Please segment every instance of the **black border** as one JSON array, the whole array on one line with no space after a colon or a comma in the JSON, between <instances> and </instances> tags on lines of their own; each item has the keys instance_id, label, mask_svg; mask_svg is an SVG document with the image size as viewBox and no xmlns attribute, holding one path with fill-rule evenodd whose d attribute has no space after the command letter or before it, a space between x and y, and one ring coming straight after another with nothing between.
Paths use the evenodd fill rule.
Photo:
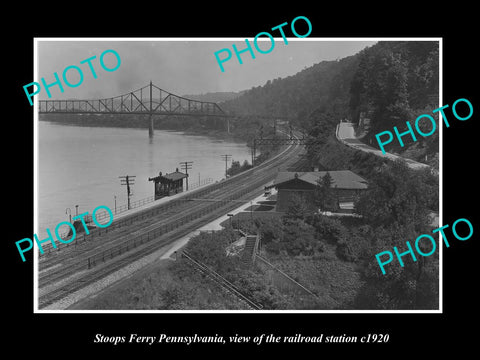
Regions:
<instances>
[{"instance_id":1,"label":"black border","mask_svg":"<svg viewBox=\"0 0 480 360\"><path fill-rule=\"evenodd\" d=\"M479 111L478 91L473 90L478 76L474 30L476 23L473 17L474 9L464 5L453 6L447 10L431 8L425 11L414 5L388 3L382 8L371 8L366 4L352 5L343 4L336 9L326 8L322 3L313 7L276 4L274 10L262 11L243 3L223 5L198 4L198 10L179 3L174 10L160 5L110 4L103 12L97 4L56 10L39 5L24 12L18 30L4 29L9 53L4 69L9 79L4 93L7 127L2 144L6 163L3 182L3 193L9 195L5 205L7 209L4 257L7 261L4 276L8 281L4 297L8 304L3 310L9 318L7 329L7 345L18 351L28 343L34 353L48 351L49 356L59 357L68 354L95 354L105 351L120 355L126 350L165 354L165 350L196 352L207 347L214 353L227 349L235 352L241 348L271 350L281 345L219 345L119 346L93 344L94 334L127 335L133 332L146 335L157 335L163 332L173 335L240 335L253 336L261 333L287 335L349 334L359 336L369 333L390 333L389 344L349 345L289 345L295 352L312 351L317 356L328 350L338 351L345 347L388 354L386 347L402 349L407 356L423 348L429 352L433 349L461 346L463 351L474 344L475 323L470 326L471 314L475 313L475 264L478 230L470 240L465 242L454 241L451 247L444 250L444 314L136 314L33 314L33 259L31 254L23 264L13 242L33 235L33 110L25 99L23 85L33 81L33 37L216 37L251 36L300 15L308 17L313 25L312 37L443 37L443 78L444 104L452 104L457 98L468 98L476 109L472 118L465 122L453 121L451 128L443 128L444 174L443 192L444 224L450 224L459 218L467 218L478 228L478 217L474 211L476 189L475 128Z\"/></svg>"}]
</instances>

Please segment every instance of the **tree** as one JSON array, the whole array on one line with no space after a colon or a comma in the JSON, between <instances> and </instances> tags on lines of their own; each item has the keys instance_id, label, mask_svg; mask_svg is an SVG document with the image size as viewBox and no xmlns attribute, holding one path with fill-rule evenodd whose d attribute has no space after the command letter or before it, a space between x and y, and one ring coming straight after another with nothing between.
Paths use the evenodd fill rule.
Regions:
<instances>
[{"instance_id":1,"label":"tree","mask_svg":"<svg viewBox=\"0 0 480 360\"><path fill-rule=\"evenodd\" d=\"M313 210L309 204L308 204L306 199L300 195L293 193L290 198L290 204L285 213L283 219L284 224L291 222L289 221L305 220L308 214Z\"/></svg>"},{"instance_id":2,"label":"tree","mask_svg":"<svg viewBox=\"0 0 480 360\"><path fill-rule=\"evenodd\" d=\"M354 121L358 121L360 112L366 113L371 120L369 133L367 139L372 137L379 132L397 126L399 131L406 130L405 125L406 121L415 119L414 112L433 105L432 99L438 99L438 42L412 42L381 42L359 54L359 63L350 83L350 98L349 107L351 115ZM406 150L397 144L392 144L393 149ZM408 137L403 139L409 141Z\"/></svg>"},{"instance_id":3,"label":"tree","mask_svg":"<svg viewBox=\"0 0 480 360\"><path fill-rule=\"evenodd\" d=\"M314 236L314 228L310 225L300 220L291 221L284 226L284 231L281 243L281 249L285 250L289 255L294 256L302 255L311 256L318 250L323 251L319 243Z\"/></svg>"},{"instance_id":4,"label":"tree","mask_svg":"<svg viewBox=\"0 0 480 360\"><path fill-rule=\"evenodd\" d=\"M415 230L423 232L427 231L429 209L428 208L428 200L429 186L422 179L423 175L408 168L403 160L398 160L386 165L379 171L374 174L369 182L369 189L362 194L355 205L356 213L361 215L371 224L375 226L386 225L391 224L395 222L401 225L412 226Z\"/></svg>"},{"instance_id":5,"label":"tree","mask_svg":"<svg viewBox=\"0 0 480 360\"><path fill-rule=\"evenodd\" d=\"M385 276L380 269L374 254L387 250L392 250L392 246L397 246L400 252L406 248L405 239L415 239L416 235L407 227L394 224L384 227L376 228L372 235L371 253L364 272L365 282L356 297L355 302L356 307L360 309L433 309L438 308L438 257L434 256L427 258L418 256L416 262L408 255L403 257L404 266L402 268L397 260L387 265Z\"/></svg>"},{"instance_id":6,"label":"tree","mask_svg":"<svg viewBox=\"0 0 480 360\"><path fill-rule=\"evenodd\" d=\"M316 205L323 211L334 211L338 210L338 206L337 197L335 191L332 187L333 180L328 171L324 176L317 179L317 183L314 194L315 200Z\"/></svg>"},{"instance_id":7,"label":"tree","mask_svg":"<svg viewBox=\"0 0 480 360\"><path fill-rule=\"evenodd\" d=\"M263 220L263 221L259 219L258 229L260 232L263 246L271 242L280 239L282 235L283 231L283 224L281 220L277 217L273 217L268 219Z\"/></svg>"},{"instance_id":8,"label":"tree","mask_svg":"<svg viewBox=\"0 0 480 360\"><path fill-rule=\"evenodd\" d=\"M359 263L361 260L370 258L372 245L371 241L372 235L370 225L362 224L364 225L348 227L348 231L344 232L342 238L341 236L337 243L336 252L337 257L345 261L347 261Z\"/></svg>"},{"instance_id":9,"label":"tree","mask_svg":"<svg viewBox=\"0 0 480 360\"><path fill-rule=\"evenodd\" d=\"M347 228L337 219L328 216L316 214L313 218L311 223L316 232L316 237L321 240L330 243L335 244L346 239L348 232Z\"/></svg>"},{"instance_id":10,"label":"tree","mask_svg":"<svg viewBox=\"0 0 480 360\"><path fill-rule=\"evenodd\" d=\"M228 175L232 176L239 173L241 170L240 162L238 161L232 160L231 166L228 168L227 173Z\"/></svg>"},{"instance_id":11,"label":"tree","mask_svg":"<svg viewBox=\"0 0 480 360\"><path fill-rule=\"evenodd\" d=\"M276 254L285 253L290 256L299 256L297 255L311 256L318 252L323 252L323 244L314 237L315 231L313 227L301 219L291 219L282 226L282 232L276 237L271 239L265 245L266 251Z\"/></svg>"},{"instance_id":12,"label":"tree","mask_svg":"<svg viewBox=\"0 0 480 360\"><path fill-rule=\"evenodd\" d=\"M202 233L195 237L187 244L186 249L192 257L217 271L227 271L235 266L235 265L227 255L225 250L230 242L229 236L225 236L226 232L222 232L222 235L211 233Z\"/></svg>"},{"instance_id":13,"label":"tree","mask_svg":"<svg viewBox=\"0 0 480 360\"><path fill-rule=\"evenodd\" d=\"M431 229L428 218L429 207L432 203L431 199L436 192L431 190L437 186L434 180L424 172L410 170L403 161L398 161L385 166L373 176L369 184L369 189L360 198L356 205L357 212L363 215L363 219L374 227L369 235L371 242L369 248L365 252L367 261L364 273L365 283L358 295L356 301L358 308L391 309L430 309L438 307L438 289L434 283L438 283L438 269L435 264L436 260L433 256L427 259L419 256L415 262L407 254L404 258L404 268L395 259L388 267L386 275L383 275L376 260L375 255L384 251L392 251L395 245L401 253L406 250L406 241L412 242L421 234L429 233Z\"/></svg>"}]
</instances>

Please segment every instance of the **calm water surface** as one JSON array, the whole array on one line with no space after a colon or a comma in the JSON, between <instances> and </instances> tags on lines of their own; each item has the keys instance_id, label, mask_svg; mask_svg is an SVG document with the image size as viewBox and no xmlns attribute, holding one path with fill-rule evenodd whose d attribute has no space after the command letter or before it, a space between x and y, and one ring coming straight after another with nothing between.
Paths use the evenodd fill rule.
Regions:
<instances>
[{"instance_id":1,"label":"calm water surface","mask_svg":"<svg viewBox=\"0 0 480 360\"><path fill-rule=\"evenodd\" d=\"M39 120L38 131L38 234L45 234L45 228L49 228L53 231L58 222L68 220L67 208L71 209L72 216L75 216L75 205L79 205L78 212L91 212L96 206L105 205L114 210L114 195L118 206L127 204L126 186L121 186L119 176L136 175L131 202L153 196L153 182L148 181L149 177L157 176L159 172L169 173L181 168L180 161L193 161L192 168L189 172L189 184L198 183L199 175L202 180L209 177L216 181L224 177L225 164L220 155L229 154L237 161L250 160L250 151L245 144L213 139L203 136L193 136L180 133L155 130L154 139L149 139L147 129L85 127L60 125Z\"/></svg>"}]
</instances>

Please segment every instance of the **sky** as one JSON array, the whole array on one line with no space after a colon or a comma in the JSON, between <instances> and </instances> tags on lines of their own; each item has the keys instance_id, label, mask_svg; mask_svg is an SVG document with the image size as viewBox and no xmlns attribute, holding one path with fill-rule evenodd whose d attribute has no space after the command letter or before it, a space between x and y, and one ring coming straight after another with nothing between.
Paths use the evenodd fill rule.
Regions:
<instances>
[{"instance_id":1,"label":"sky","mask_svg":"<svg viewBox=\"0 0 480 360\"><path fill-rule=\"evenodd\" d=\"M247 90L255 86L262 86L269 80L291 76L305 68L325 60L336 60L355 54L366 47L373 45L376 41L306 38L288 38L288 44L280 37L275 39L273 50L265 55L255 49L252 38L248 38L255 55L254 60L248 51L241 54L243 65L238 62L231 44L236 45L239 51L246 48L245 38L197 39L102 39L94 41L90 38L84 40L76 39L37 39L37 71L34 81L40 83L43 77L47 85L55 82L55 71L61 80L64 88L63 94L56 85L49 88L52 99L97 99L118 96L140 88L152 82L164 90L178 95ZM115 50L122 60L117 70L109 72L101 68L100 55L107 50ZM62 78L64 69L72 65L78 66L83 74L83 81L76 87L66 86ZM225 71L221 70L213 53L226 48L232 52L231 59L223 63ZM117 65L117 60L112 52L106 52L103 58L106 67L113 68ZM80 82L80 76L75 68L67 70L67 80L72 84ZM258 45L264 52L273 45L267 37L259 39ZM93 56L97 56L91 62L98 78L94 78L88 64L80 62ZM37 97L42 100L49 99L43 87ZM219 58L227 57L227 52L221 52Z\"/></svg>"}]
</instances>

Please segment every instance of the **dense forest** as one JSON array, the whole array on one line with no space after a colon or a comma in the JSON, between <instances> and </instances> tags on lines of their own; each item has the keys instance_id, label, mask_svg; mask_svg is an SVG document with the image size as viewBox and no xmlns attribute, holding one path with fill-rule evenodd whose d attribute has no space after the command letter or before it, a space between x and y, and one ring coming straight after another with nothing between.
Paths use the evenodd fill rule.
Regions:
<instances>
[{"instance_id":1,"label":"dense forest","mask_svg":"<svg viewBox=\"0 0 480 360\"><path fill-rule=\"evenodd\" d=\"M343 112L344 117L348 115L348 107L350 84L354 72L358 65L358 56L354 55L338 61L324 61L308 68L292 76L270 80L263 86L254 87L238 98L220 103L223 109L236 113L291 117L297 119L302 119L314 110L328 104L340 112Z\"/></svg>"},{"instance_id":2,"label":"dense forest","mask_svg":"<svg viewBox=\"0 0 480 360\"><path fill-rule=\"evenodd\" d=\"M421 114L428 113L438 107L439 81L439 55L438 42L414 41L395 41L393 42L380 42L363 50L357 54L335 61L323 61L287 78L270 80L265 85L253 88L236 98L220 104L225 110L236 113L291 117L293 124L312 136L318 143L325 143L327 138L333 135L337 123L342 119L348 119L358 124L360 119L366 119L370 126L359 130L364 130L364 142L369 142L378 131L391 130L395 125L404 130L406 121L411 121ZM416 144L409 143L403 148L391 146L392 151L405 152L407 156L417 160L434 159L438 151L438 132L427 138L420 137ZM317 148L308 152L312 160L318 163L317 157L319 152ZM432 165L436 165L435 161L429 161ZM377 143L372 141L373 147Z\"/></svg>"},{"instance_id":3,"label":"dense forest","mask_svg":"<svg viewBox=\"0 0 480 360\"><path fill-rule=\"evenodd\" d=\"M439 95L439 51L437 42L381 42L375 46L359 54L360 62L351 83L349 106L353 121L358 122L362 114L370 119L370 128L367 134L367 139L384 130L391 130L395 125L401 130L406 130L405 121L413 122L420 114L429 114L438 107ZM438 152L438 130L433 136L425 138L419 136L419 143L414 145L426 148L428 154ZM396 151L400 150L400 146L396 146Z\"/></svg>"}]
</instances>

